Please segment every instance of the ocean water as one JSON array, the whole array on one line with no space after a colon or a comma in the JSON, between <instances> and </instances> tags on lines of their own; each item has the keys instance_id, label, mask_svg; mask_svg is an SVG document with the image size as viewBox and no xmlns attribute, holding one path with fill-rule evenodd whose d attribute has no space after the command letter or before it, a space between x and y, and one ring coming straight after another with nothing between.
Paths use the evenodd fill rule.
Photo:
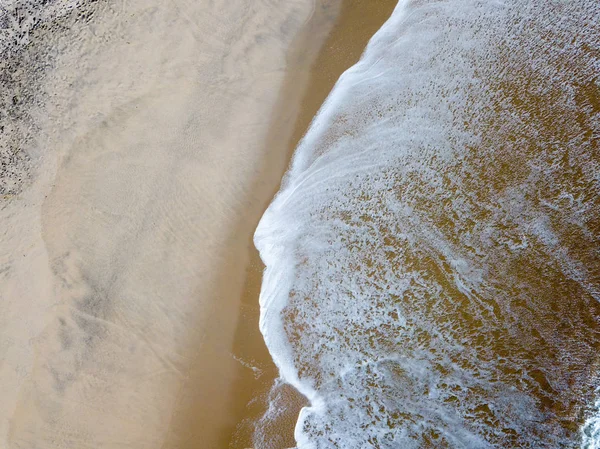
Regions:
<instances>
[{"instance_id":1,"label":"ocean water","mask_svg":"<svg viewBox=\"0 0 600 449\"><path fill-rule=\"evenodd\" d=\"M310 401L297 420L295 436L299 449L344 448L600 448L598 406L600 322L600 3L593 0L476 1L472 0L401 0L391 17L370 42L360 62L343 74L299 145L281 189L262 218L254 238L266 268L261 294L261 331L283 379Z\"/></svg>"}]
</instances>

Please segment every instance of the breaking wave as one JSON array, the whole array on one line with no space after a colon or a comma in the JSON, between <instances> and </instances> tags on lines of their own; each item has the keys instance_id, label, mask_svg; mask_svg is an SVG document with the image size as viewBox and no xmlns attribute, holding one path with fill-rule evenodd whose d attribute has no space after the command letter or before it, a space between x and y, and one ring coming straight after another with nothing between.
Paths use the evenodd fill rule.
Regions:
<instances>
[{"instance_id":1,"label":"breaking wave","mask_svg":"<svg viewBox=\"0 0 600 449\"><path fill-rule=\"evenodd\" d=\"M257 228L255 242L267 267L261 295L261 330L283 378L311 401L300 413L295 436L299 448L598 447L594 407L600 344L600 61L600 4L594 0L401 1L392 16L371 41L360 62L343 74L297 149L281 189Z\"/></svg>"}]
</instances>

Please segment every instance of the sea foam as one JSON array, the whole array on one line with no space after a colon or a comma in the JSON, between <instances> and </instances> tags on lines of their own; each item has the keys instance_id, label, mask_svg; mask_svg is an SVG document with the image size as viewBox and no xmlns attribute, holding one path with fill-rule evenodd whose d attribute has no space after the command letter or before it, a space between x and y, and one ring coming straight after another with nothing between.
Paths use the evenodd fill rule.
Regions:
<instances>
[{"instance_id":1,"label":"sea foam","mask_svg":"<svg viewBox=\"0 0 600 449\"><path fill-rule=\"evenodd\" d=\"M488 1L454 0L432 2L401 1L391 17L370 42L360 62L343 74L297 149L281 189L263 217L254 237L266 267L261 296L261 330L283 378L311 401L300 413L295 433L299 448L548 447L598 447L592 430L600 337L600 223L599 83L600 7L596 1Z\"/></svg>"}]
</instances>

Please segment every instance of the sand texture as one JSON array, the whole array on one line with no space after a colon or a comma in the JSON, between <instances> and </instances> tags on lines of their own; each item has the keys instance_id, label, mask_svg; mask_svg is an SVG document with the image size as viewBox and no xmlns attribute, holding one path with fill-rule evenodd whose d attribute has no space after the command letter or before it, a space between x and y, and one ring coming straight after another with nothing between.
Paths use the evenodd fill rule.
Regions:
<instances>
[{"instance_id":1,"label":"sand texture","mask_svg":"<svg viewBox=\"0 0 600 449\"><path fill-rule=\"evenodd\" d=\"M0 211L3 226L0 238L0 346L3 405L0 415L0 445L9 448L140 448L227 447L238 417L231 411L236 399L233 388L239 368L249 369L232 351L252 231L269 198L259 197L253 191L263 166L273 110L290 69L287 58L300 30L318 10L324 24L312 37L314 55L337 10L337 2L285 1L135 1L96 4L93 20L63 21L69 32L54 42L55 64L40 86L43 105L30 112L37 131L26 148L34 168L31 182L16 196L5 200ZM313 57L309 53L295 62L299 74L308 72ZM282 122L291 134L296 112L292 107ZM286 163L287 153L267 190L271 195ZM305 85L306 77L299 76L298 89ZM37 32L42 48L45 30Z\"/></svg>"}]
</instances>

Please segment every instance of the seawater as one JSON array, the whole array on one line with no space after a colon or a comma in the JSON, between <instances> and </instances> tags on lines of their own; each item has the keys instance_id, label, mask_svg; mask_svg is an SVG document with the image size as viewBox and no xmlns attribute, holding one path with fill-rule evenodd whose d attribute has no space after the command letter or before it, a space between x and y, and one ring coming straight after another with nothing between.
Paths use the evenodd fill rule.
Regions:
<instances>
[{"instance_id":1,"label":"seawater","mask_svg":"<svg viewBox=\"0 0 600 449\"><path fill-rule=\"evenodd\" d=\"M479 1L468 0L400 1L391 17L370 42L360 62L343 74L297 149L278 195L265 213L254 237L266 267L261 296L261 330L283 379L307 397L310 404L301 411L294 434L299 448L520 448L600 447L597 398L600 332L600 3L591 0Z\"/></svg>"}]
</instances>

